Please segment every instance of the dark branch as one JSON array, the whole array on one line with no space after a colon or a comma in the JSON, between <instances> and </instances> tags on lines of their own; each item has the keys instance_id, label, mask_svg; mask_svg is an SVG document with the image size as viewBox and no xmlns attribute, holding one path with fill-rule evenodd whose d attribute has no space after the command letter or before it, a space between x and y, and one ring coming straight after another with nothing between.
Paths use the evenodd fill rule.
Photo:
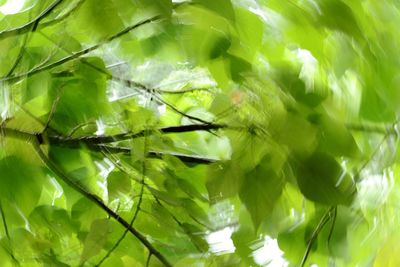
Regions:
<instances>
[{"instance_id":1,"label":"dark branch","mask_svg":"<svg viewBox=\"0 0 400 267\"><path fill-rule=\"evenodd\" d=\"M302 260L300 264L300 267L303 267L305 264L307 260L309 254L314 243L317 239L319 234L326 224L332 217L332 213L334 212L335 208L336 207L332 207L328 209L319 222L312 234L307 244L306 250L303 256Z\"/></svg>"},{"instance_id":2,"label":"dark branch","mask_svg":"<svg viewBox=\"0 0 400 267\"><path fill-rule=\"evenodd\" d=\"M224 128L227 128L227 126L222 124L192 124L186 125L165 127L155 130L143 130L136 133L129 132L108 136L86 136L78 138L72 138L61 136L49 136L49 142L56 145L72 147L79 147L83 143L89 146L105 144L127 140L134 139L134 138L143 137L145 132L154 133L159 132L164 134L175 133L180 133L198 131L207 131L216 130Z\"/></svg>"},{"instance_id":3,"label":"dark branch","mask_svg":"<svg viewBox=\"0 0 400 267\"><path fill-rule=\"evenodd\" d=\"M146 162L145 157L148 149L148 145L147 134L145 134L144 145L143 149L144 153L144 158L142 161L141 185L141 187L139 195L139 199L133 216L130 222L130 226L132 227L138 215L140 210L143 197L145 184L146 170ZM120 244L124 239L128 232L127 228L124 232L114 245L100 261L96 266L100 266L113 252ZM151 251L149 251L150 256L151 255Z\"/></svg>"},{"instance_id":4,"label":"dark branch","mask_svg":"<svg viewBox=\"0 0 400 267\"><path fill-rule=\"evenodd\" d=\"M126 229L136 237L146 248L166 266L172 266L172 264L151 244L144 235L143 235L132 226L130 224L111 209L96 195L87 191L84 187L70 179L62 170L49 159L41 149L40 144L37 140L33 140L32 143L34 147L36 152L45 165L60 179L73 189L81 194L89 200L98 206L110 216L122 225Z\"/></svg>"},{"instance_id":5,"label":"dark branch","mask_svg":"<svg viewBox=\"0 0 400 267\"><path fill-rule=\"evenodd\" d=\"M147 152L147 157L154 158L161 158L164 156L173 156L178 158L182 161L186 163L201 164L209 164L213 163L217 161L217 159L209 158L202 157L197 155L192 155L184 154L173 152L151 151ZM106 149L108 153L122 153L128 155L130 155L132 150L130 148L126 147L113 146L99 145L95 145L97 146L92 146L88 148L101 151L102 149Z\"/></svg>"}]
</instances>

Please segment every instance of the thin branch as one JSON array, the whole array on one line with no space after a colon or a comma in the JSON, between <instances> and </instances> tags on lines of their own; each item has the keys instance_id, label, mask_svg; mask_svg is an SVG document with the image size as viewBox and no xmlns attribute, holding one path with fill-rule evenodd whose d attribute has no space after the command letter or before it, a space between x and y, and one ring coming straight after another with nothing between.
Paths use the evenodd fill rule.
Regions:
<instances>
[{"instance_id":1,"label":"thin branch","mask_svg":"<svg viewBox=\"0 0 400 267\"><path fill-rule=\"evenodd\" d=\"M35 25L38 25L39 22L53 11L57 6L63 2L63 0L56 0L40 14L34 19L23 25L19 27L7 30L0 32L0 40L12 36L23 34L31 30L31 27L35 28Z\"/></svg>"},{"instance_id":2,"label":"thin branch","mask_svg":"<svg viewBox=\"0 0 400 267\"><path fill-rule=\"evenodd\" d=\"M136 237L143 245L167 267L172 267L172 265L153 245L149 242L145 236L138 231L111 209L96 195L87 191L83 186L77 183L72 180L47 157L41 148L39 140L32 140L32 144L35 150L39 157L50 170L59 178L69 186L105 211L109 216L113 218Z\"/></svg>"},{"instance_id":3,"label":"thin branch","mask_svg":"<svg viewBox=\"0 0 400 267\"><path fill-rule=\"evenodd\" d=\"M337 213L337 207L335 207L333 211L332 219L332 223L329 234L328 233L327 243L328 249L330 253L331 255L332 253L330 247L330 242L333 235L334 229L336 223Z\"/></svg>"},{"instance_id":4,"label":"thin branch","mask_svg":"<svg viewBox=\"0 0 400 267\"><path fill-rule=\"evenodd\" d=\"M135 139L133 138L143 137L145 132L154 133L160 132L161 134L179 133L198 131L206 131L222 129L229 127L227 125L219 124L208 124L194 124L175 126L170 126L161 128L154 130L146 129L135 133L129 132L114 135L106 136L85 136L77 138L73 138L61 136L49 136L49 143L63 146L76 147L80 145L80 143L84 143L88 145L96 145L112 143L121 141Z\"/></svg>"},{"instance_id":5,"label":"thin branch","mask_svg":"<svg viewBox=\"0 0 400 267\"><path fill-rule=\"evenodd\" d=\"M334 210L334 207L331 207L331 208L327 210L321 219L316 228L313 232L307 244L306 250L303 256L302 260L300 264L300 267L304 267L305 264L312 247L320 232L326 224L331 218L332 217L331 214Z\"/></svg>"},{"instance_id":6,"label":"thin branch","mask_svg":"<svg viewBox=\"0 0 400 267\"><path fill-rule=\"evenodd\" d=\"M121 77L116 77L109 74L113 80L123 83L127 86L137 91L143 90L150 94L161 103L164 104L170 108L170 109L184 117L185 117L191 120L197 121L201 123L208 124L212 123L207 121L206 121L197 117L186 114L167 102L158 95L156 94L157 90L155 89L150 88L140 83L133 81L125 79L119 78ZM139 88L140 90L137 89Z\"/></svg>"},{"instance_id":7,"label":"thin branch","mask_svg":"<svg viewBox=\"0 0 400 267\"><path fill-rule=\"evenodd\" d=\"M149 252L148 255L146 262L146 265L144 266L149 267L150 266L150 264L149 266L150 262L152 254L153 253Z\"/></svg>"},{"instance_id":8,"label":"thin branch","mask_svg":"<svg viewBox=\"0 0 400 267\"><path fill-rule=\"evenodd\" d=\"M396 135L397 133L395 128L391 126L370 125L362 125L364 124L358 125L360 124L347 123L346 126L349 130L354 131L359 131L368 133L387 134L392 135Z\"/></svg>"},{"instance_id":9,"label":"thin branch","mask_svg":"<svg viewBox=\"0 0 400 267\"><path fill-rule=\"evenodd\" d=\"M2 218L2 221L4 228L5 233L10 247L8 248L10 249L9 253L11 257L15 262L19 267L19 261L16 259L14 254L13 251L11 240L8 228L7 222L3 208L2 203L0 200L0 214Z\"/></svg>"},{"instance_id":10,"label":"thin branch","mask_svg":"<svg viewBox=\"0 0 400 267\"><path fill-rule=\"evenodd\" d=\"M201 123L207 124L211 124L213 122L209 122L204 120L197 117L192 116L185 113L181 111L161 98L162 97L155 96L157 99L170 108L170 109L184 117L185 117L191 120L197 121Z\"/></svg>"},{"instance_id":11,"label":"thin branch","mask_svg":"<svg viewBox=\"0 0 400 267\"><path fill-rule=\"evenodd\" d=\"M62 84L59 90L55 100L53 102L52 107L51 109L45 125L44 126L43 132L47 130L49 128L51 120L53 119L57 106L62 95L64 91L63 89L65 85L66 84Z\"/></svg>"},{"instance_id":12,"label":"thin branch","mask_svg":"<svg viewBox=\"0 0 400 267\"><path fill-rule=\"evenodd\" d=\"M190 93L198 91L205 91L209 92L214 88L210 87L208 88L206 87L204 88L194 88L179 90L175 91L159 89L153 89L157 92L161 94L183 94Z\"/></svg>"},{"instance_id":13,"label":"thin branch","mask_svg":"<svg viewBox=\"0 0 400 267\"><path fill-rule=\"evenodd\" d=\"M132 227L139 213L141 204L142 203L144 190L146 173L146 156L145 158L148 148L148 143L147 134L145 134L144 137L144 157L142 161L142 171L141 178L142 176L141 183L142 181L139 195L139 199L132 219L130 222L130 226ZM100 261L96 266L100 266L112 253L120 244L124 239L128 232L127 228L122 235L117 241L114 245ZM151 255L151 251L149 251L150 256Z\"/></svg>"},{"instance_id":14,"label":"thin branch","mask_svg":"<svg viewBox=\"0 0 400 267\"><path fill-rule=\"evenodd\" d=\"M33 69L25 73L20 74L0 79L0 81L18 81L24 78L29 77L47 70L49 70L73 60L74 60L97 49L105 44L110 42L120 37L141 26L155 21L160 19L162 17L158 15L151 18L142 21L136 24L130 26L98 43L90 47L77 52L63 58L57 61L41 67ZM58 0L61 1L63 0Z\"/></svg>"},{"instance_id":15,"label":"thin branch","mask_svg":"<svg viewBox=\"0 0 400 267\"><path fill-rule=\"evenodd\" d=\"M148 151L146 157L157 158L161 158L164 156L173 156L178 158L182 161L186 163L199 164L209 164L214 163L219 160L211 158L207 158L196 155L191 155L174 152L156 151ZM95 146L91 146L87 147L90 149L99 150L106 148L109 154L110 153L122 153L127 155L131 155L132 149L128 147L113 146L101 145L97 145Z\"/></svg>"}]
</instances>

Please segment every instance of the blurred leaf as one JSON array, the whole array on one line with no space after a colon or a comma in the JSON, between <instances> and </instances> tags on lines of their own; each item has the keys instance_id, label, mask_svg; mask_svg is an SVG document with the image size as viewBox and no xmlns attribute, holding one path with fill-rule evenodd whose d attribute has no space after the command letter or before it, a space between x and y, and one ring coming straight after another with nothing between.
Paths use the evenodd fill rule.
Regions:
<instances>
[{"instance_id":1,"label":"blurred leaf","mask_svg":"<svg viewBox=\"0 0 400 267\"><path fill-rule=\"evenodd\" d=\"M321 152L316 152L308 158L300 163L297 169L297 181L300 189L304 196L313 201L330 206L335 206L340 204L345 205L351 204L356 192L356 190L354 182L350 176L333 157Z\"/></svg>"},{"instance_id":2,"label":"blurred leaf","mask_svg":"<svg viewBox=\"0 0 400 267\"><path fill-rule=\"evenodd\" d=\"M271 213L278 199L282 192L283 183L282 178L269 168L268 163L263 162L252 171L246 174L246 176L240 190L240 197L247 209L250 213L255 227L257 229L262 221Z\"/></svg>"},{"instance_id":3,"label":"blurred leaf","mask_svg":"<svg viewBox=\"0 0 400 267\"><path fill-rule=\"evenodd\" d=\"M97 220L93 221L89 232L85 239L83 253L82 251L81 260L81 264L82 264L89 259L98 253L103 247L107 239L107 237L109 233L110 226L109 225L109 220L107 219L100 219L102 220Z\"/></svg>"},{"instance_id":4,"label":"blurred leaf","mask_svg":"<svg viewBox=\"0 0 400 267\"><path fill-rule=\"evenodd\" d=\"M25 212L26 214L35 207L40 197L42 186L43 172L41 168L34 166L15 156L9 156L0 160L0 171L1 175L0 184L0 193L1 199L5 199L16 204L18 208Z\"/></svg>"}]
</instances>

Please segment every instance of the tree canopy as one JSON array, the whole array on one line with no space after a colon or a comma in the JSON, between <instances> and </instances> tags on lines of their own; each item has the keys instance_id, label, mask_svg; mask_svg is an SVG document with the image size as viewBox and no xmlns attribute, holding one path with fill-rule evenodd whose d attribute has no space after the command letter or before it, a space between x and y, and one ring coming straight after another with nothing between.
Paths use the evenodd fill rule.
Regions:
<instances>
[{"instance_id":1,"label":"tree canopy","mask_svg":"<svg viewBox=\"0 0 400 267\"><path fill-rule=\"evenodd\" d=\"M399 266L400 237L399 136L400 84L398 51L400 47L400 4L394 0L187 0L7 0L0 1L0 266L300 266Z\"/></svg>"}]
</instances>

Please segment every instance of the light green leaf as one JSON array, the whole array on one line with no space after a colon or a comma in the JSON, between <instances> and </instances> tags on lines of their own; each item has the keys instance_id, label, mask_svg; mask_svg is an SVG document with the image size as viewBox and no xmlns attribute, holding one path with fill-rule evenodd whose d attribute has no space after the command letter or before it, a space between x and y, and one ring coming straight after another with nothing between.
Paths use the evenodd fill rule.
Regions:
<instances>
[{"instance_id":1,"label":"light green leaf","mask_svg":"<svg viewBox=\"0 0 400 267\"><path fill-rule=\"evenodd\" d=\"M89 259L99 253L102 249L107 240L108 235L110 230L109 219L101 219L93 221L90 230L85 239L84 244L84 248L81 257L81 264L82 264Z\"/></svg>"},{"instance_id":2,"label":"light green leaf","mask_svg":"<svg viewBox=\"0 0 400 267\"><path fill-rule=\"evenodd\" d=\"M278 199L282 192L282 188L284 184L283 180L273 171L270 168L267 164L267 162L263 162L252 171L246 174L245 180L241 187L239 195L251 215L256 230L262 221L271 213Z\"/></svg>"}]
</instances>

